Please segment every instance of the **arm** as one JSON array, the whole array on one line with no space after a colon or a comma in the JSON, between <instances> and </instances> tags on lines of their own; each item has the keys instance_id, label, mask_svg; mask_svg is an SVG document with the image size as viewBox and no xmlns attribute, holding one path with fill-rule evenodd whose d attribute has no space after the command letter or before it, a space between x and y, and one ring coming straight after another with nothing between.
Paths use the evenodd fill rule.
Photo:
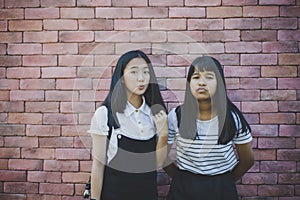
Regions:
<instances>
[{"instance_id":1,"label":"arm","mask_svg":"<svg viewBox=\"0 0 300 200\"><path fill-rule=\"evenodd\" d=\"M154 116L153 117L157 130L159 133L159 135L156 147L156 158L157 166L158 168L162 166L166 158L167 154L167 150L168 132L168 128L167 115L164 111L160 111L159 113Z\"/></svg>"},{"instance_id":2,"label":"arm","mask_svg":"<svg viewBox=\"0 0 300 200\"><path fill-rule=\"evenodd\" d=\"M93 161L91 175L91 198L93 198L97 200L100 200L100 197L102 189L103 179L104 169L106 161L106 148L107 136L105 135L100 135L92 134L92 139L93 143L92 150Z\"/></svg>"},{"instance_id":3,"label":"arm","mask_svg":"<svg viewBox=\"0 0 300 200\"><path fill-rule=\"evenodd\" d=\"M175 174L177 170L177 167L174 160L173 160L169 157L169 153L172 147L172 144L168 144L168 146L167 155L168 155L165 161L165 164L163 168L166 173L167 173L169 177L173 178L173 177Z\"/></svg>"},{"instance_id":4,"label":"arm","mask_svg":"<svg viewBox=\"0 0 300 200\"><path fill-rule=\"evenodd\" d=\"M232 174L235 181L239 180L252 166L254 163L254 157L251 144L249 141L249 143L243 144L236 144L236 148L239 159L239 161L232 171Z\"/></svg>"}]
</instances>

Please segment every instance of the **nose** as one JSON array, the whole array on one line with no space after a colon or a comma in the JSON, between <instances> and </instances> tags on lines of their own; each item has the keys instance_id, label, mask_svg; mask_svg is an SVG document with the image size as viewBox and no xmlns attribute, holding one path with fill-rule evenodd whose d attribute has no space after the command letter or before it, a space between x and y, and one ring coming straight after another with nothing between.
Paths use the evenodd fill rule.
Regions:
<instances>
[{"instance_id":1,"label":"nose","mask_svg":"<svg viewBox=\"0 0 300 200\"><path fill-rule=\"evenodd\" d=\"M198 83L200 85L206 85L206 82L204 78L202 77L200 77Z\"/></svg>"},{"instance_id":2,"label":"nose","mask_svg":"<svg viewBox=\"0 0 300 200\"><path fill-rule=\"evenodd\" d=\"M139 72L138 75L138 81L144 81L144 74L141 72Z\"/></svg>"}]
</instances>

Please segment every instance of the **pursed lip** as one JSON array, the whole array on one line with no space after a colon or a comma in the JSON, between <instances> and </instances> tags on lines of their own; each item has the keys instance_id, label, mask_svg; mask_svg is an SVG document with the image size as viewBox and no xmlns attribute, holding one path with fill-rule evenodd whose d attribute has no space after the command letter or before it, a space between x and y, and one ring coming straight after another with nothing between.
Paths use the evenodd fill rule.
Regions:
<instances>
[{"instance_id":1,"label":"pursed lip","mask_svg":"<svg viewBox=\"0 0 300 200\"><path fill-rule=\"evenodd\" d=\"M145 87L145 85L138 85L138 89L143 90Z\"/></svg>"},{"instance_id":2,"label":"pursed lip","mask_svg":"<svg viewBox=\"0 0 300 200\"><path fill-rule=\"evenodd\" d=\"M200 93L203 92L207 92L207 89L206 89L202 87L199 88L198 87L196 91Z\"/></svg>"}]
</instances>

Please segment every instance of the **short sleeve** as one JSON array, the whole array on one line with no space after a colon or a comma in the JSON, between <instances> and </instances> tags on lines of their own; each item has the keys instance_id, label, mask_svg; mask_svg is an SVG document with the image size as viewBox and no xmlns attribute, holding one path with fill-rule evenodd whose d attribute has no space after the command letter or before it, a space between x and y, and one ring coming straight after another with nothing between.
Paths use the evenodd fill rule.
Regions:
<instances>
[{"instance_id":1,"label":"short sleeve","mask_svg":"<svg viewBox=\"0 0 300 200\"><path fill-rule=\"evenodd\" d=\"M179 131L177 124L178 124L177 120L176 111L175 113L175 108L171 110L168 115L168 123L169 129L168 140L168 144L173 144L175 140L176 136Z\"/></svg>"},{"instance_id":2,"label":"short sleeve","mask_svg":"<svg viewBox=\"0 0 300 200\"><path fill-rule=\"evenodd\" d=\"M109 128L107 124L108 120L108 111L106 107L105 106L101 106L95 111L94 115L91 120L91 123L90 128L88 131L88 133L92 134L103 135L108 135Z\"/></svg>"},{"instance_id":3,"label":"short sleeve","mask_svg":"<svg viewBox=\"0 0 300 200\"><path fill-rule=\"evenodd\" d=\"M250 130L248 128L244 131L242 131L242 125L239 117L236 113L232 113L234 120L238 128L238 134L235 135L233 139L233 142L236 144L244 144L248 143L252 141L252 136Z\"/></svg>"}]
</instances>

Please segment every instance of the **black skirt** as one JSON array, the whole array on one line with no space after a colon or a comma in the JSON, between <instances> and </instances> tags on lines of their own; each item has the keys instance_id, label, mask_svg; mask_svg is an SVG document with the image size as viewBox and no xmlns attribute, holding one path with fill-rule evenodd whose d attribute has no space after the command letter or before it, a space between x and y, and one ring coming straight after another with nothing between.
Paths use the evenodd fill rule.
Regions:
<instances>
[{"instance_id":1,"label":"black skirt","mask_svg":"<svg viewBox=\"0 0 300 200\"><path fill-rule=\"evenodd\" d=\"M156 159L155 155L156 141L156 135L151 139L143 141L144 140L135 140L127 137L123 136L118 137L118 147L120 148L117 153L108 166L105 167L102 191L101 200L157 200L157 184ZM128 155L128 151L129 152L137 153L133 155Z\"/></svg>"},{"instance_id":2,"label":"black skirt","mask_svg":"<svg viewBox=\"0 0 300 200\"><path fill-rule=\"evenodd\" d=\"M213 176L196 174L183 170L178 170L173 178L167 200L201 200L199 199L208 200L238 200L237 190L232 176L230 172L225 173L220 175L215 175Z\"/></svg>"}]
</instances>

